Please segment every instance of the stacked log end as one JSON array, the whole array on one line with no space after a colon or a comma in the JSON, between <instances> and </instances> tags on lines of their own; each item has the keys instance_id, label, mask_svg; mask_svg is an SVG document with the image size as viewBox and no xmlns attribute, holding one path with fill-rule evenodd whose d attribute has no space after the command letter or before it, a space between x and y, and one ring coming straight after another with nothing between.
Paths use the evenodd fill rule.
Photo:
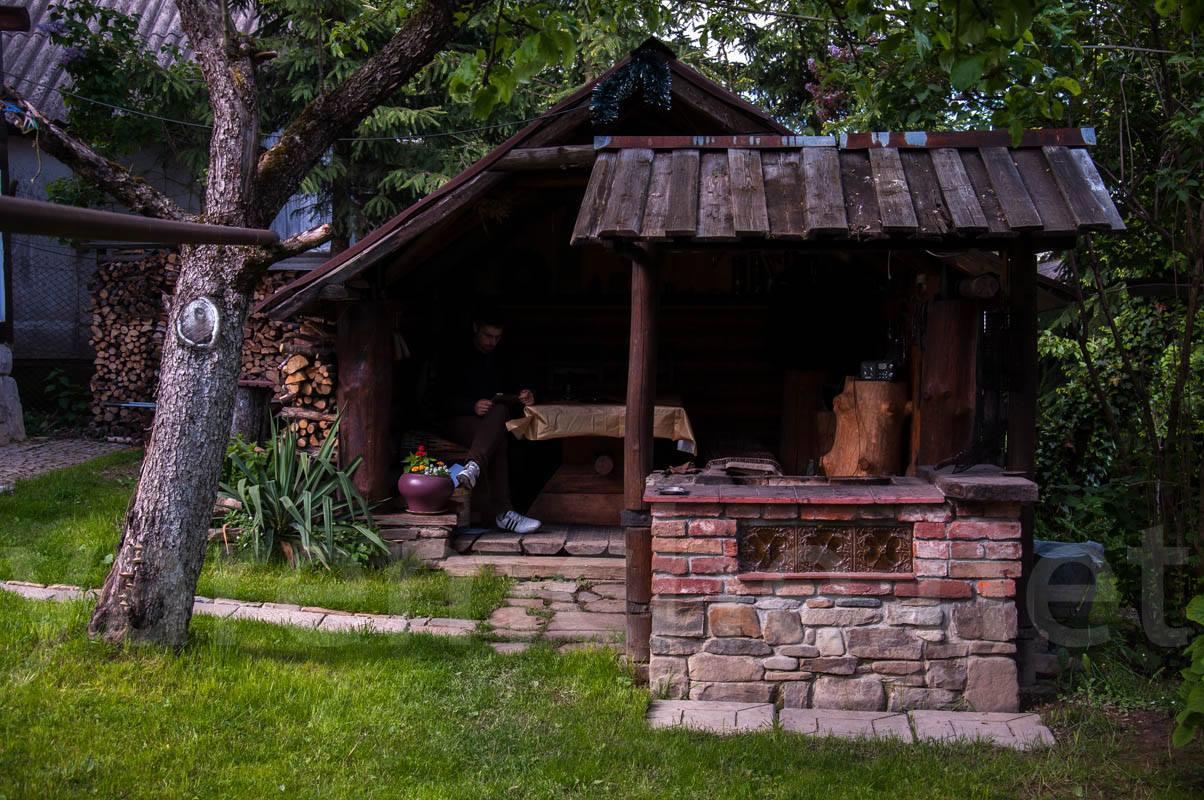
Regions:
<instances>
[{"instance_id":1,"label":"stacked log end","mask_svg":"<svg viewBox=\"0 0 1204 800\"><path fill-rule=\"evenodd\" d=\"M93 425L103 434L114 436L141 436L152 418L148 411L119 407L117 403L153 401L166 326L165 305L173 290L178 273L178 256L175 252L139 250L114 251L98 265L91 294L91 315L90 342L95 354L95 367L91 385Z\"/></svg>"},{"instance_id":2,"label":"stacked log end","mask_svg":"<svg viewBox=\"0 0 1204 800\"><path fill-rule=\"evenodd\" d=\"M95 369L91 383L93 427L100 435L141 438L147 434L152 416L151 410L123 407L119 403L150 402L155 399L163 342L168 328L167 311L179 272L179 255L173 250L136 249L110 250L100 262L91 287L91 344L95 353ZM253 313L245 323L240 378L272 385L282 416L288 417L291 409L330 417L289 417L289 422L305 440L305 447L317 447L329 431L334 412L333 330L319 317L278 322ZM255 304L297 276L289 271L267 272L252 296ZM300 356L306 363L291 373L283 369L295 356Z\"/></svg>"},{"instance_id":3,"label":"stacked log end","mask_svg":"<svg viewBox=\"0 0 1204 800\"><path fill-rule=\"evenodd\" d=\"M293 335L280 346L281 357L277 369L277 400L282 406L279 416L288 420L289 427L298 434L298 446L312 450L320 447L328 437L336 417L335 398L335 371L333 361L334 331L325 321L315 318L300 318Z\"/></svg>"}]
</instances>

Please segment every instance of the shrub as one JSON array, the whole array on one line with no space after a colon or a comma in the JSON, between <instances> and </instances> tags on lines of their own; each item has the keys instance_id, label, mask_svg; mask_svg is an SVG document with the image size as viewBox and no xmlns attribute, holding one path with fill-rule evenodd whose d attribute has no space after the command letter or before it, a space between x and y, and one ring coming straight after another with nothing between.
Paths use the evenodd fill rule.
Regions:
<instances>
[{"instance_id":1,"label":"shrub","mask_svg":"<svg viewBox=\"0 0 1204 800\"><path fill-rule=\"evenodd\" d=\"M1177 725L1173 735L1173 743L1177 746L1184 746L1193 740L1196 734L1204 725L1204 634L1200 634L1187 647L1186 654L1191 660L1190 666L1183 670L1184 682L1181 687L1181 697L1185 707L1176 717ZM1192 621L1204 626L1204 595L1197 595L1188 605L1186 615Z\"/></svg>"},{"instance_id":2,"label":"shrub","mask_svg":"<svg viewBox=\"0 0 1204 800\"><path fill-rule=\"evenodd\" d=\"M231 508L219 523L240 529L239 544L256 559L266 560L279 556L295 567L305 563L314 563L328 569L342 562L366 563L374 552L387 552L387 548L372 527L368 505L350 480L361 461L357 459L345 469L339 469L333 453L339 423L337 419L326 441L314 455L298 449L296 434L290 430L277 431L273 425L273 436L262 450L257 450L236 439L229 448L218 495Z\"/></svg>"}]
</instances>

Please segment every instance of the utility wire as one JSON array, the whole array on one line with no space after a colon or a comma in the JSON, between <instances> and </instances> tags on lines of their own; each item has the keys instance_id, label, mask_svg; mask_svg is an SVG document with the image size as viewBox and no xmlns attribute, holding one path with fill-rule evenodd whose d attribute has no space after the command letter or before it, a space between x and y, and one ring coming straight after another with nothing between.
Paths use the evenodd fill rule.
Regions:
<instances>
[{"instance_id":1,"label":"utility wire","mask_svg":"<svg viewBox=\"0 0 1204 800\"><path fill-rule=\"evenodd\" d=\"M505 127L521 125L545 118L571 113L577 109L568 109L557 112L548 113L525 119L450 131L443 131L428 133L370 137L352 137L340 138L335 141L343 142L366 142L387 141L416 143L430 138L447 137L487 131ZM136 109L110 103L81 95L51 84L41 82L11 73L4 73L6 77L26 82L36 86L56 90L61 94L88 103L133 115L173 124L208 130L212 130L212 125L167 117Z\"/></svg>"}]
</instances>

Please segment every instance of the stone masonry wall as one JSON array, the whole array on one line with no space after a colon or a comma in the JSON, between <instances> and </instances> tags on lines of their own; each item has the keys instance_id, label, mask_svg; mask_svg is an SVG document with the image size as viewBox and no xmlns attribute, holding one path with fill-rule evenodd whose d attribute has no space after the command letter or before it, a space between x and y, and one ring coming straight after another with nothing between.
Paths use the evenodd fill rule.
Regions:
<instances>
[{"instance_id":1,"label":"stone masonry wall","mask_svg":"<svg viewBox=\"0 0 1204 800\"><path fill-rule=\"evenodd\" d=\"M785 706L877 710L972 708L981 712L1017 710L1015 579L1020 576L1020 504L947 501L925 505L879 504L814 505L791 503L653 503L653 588L650 684L654 694L676 698L778 702ZM740 574L739 537L749 526L816 522L908 522L913 537L910 574L777 576Z\"/></svg>"}]
</instances>

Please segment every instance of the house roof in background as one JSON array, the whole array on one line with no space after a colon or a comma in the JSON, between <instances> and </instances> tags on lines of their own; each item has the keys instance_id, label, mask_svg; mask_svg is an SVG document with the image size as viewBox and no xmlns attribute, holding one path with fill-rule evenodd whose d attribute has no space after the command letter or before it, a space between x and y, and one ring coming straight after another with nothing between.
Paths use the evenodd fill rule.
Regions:
<instances>
[{"instance_id":1,"label":"house roof in background","mask_svg":"<svg viewBox=\"0 0 1204 800\"><path fill-rule=\"evenodd\" d=\"M4 56L5 81L10 83L46 115L58 121L65 121L66 109L60 89L69 89L70 79L64 67L64 49L51 43L49 34L39 27L49 22L51 6L64 0L27 0L23 4L28 11L31 23L30 33L5 33ZM190 49L181 28L175 0L100 0L100 5L129 15L138 21L138 32L150 51L157 54L164 45L173 45L189 56Z\"/></svg>"}]
</instances>

